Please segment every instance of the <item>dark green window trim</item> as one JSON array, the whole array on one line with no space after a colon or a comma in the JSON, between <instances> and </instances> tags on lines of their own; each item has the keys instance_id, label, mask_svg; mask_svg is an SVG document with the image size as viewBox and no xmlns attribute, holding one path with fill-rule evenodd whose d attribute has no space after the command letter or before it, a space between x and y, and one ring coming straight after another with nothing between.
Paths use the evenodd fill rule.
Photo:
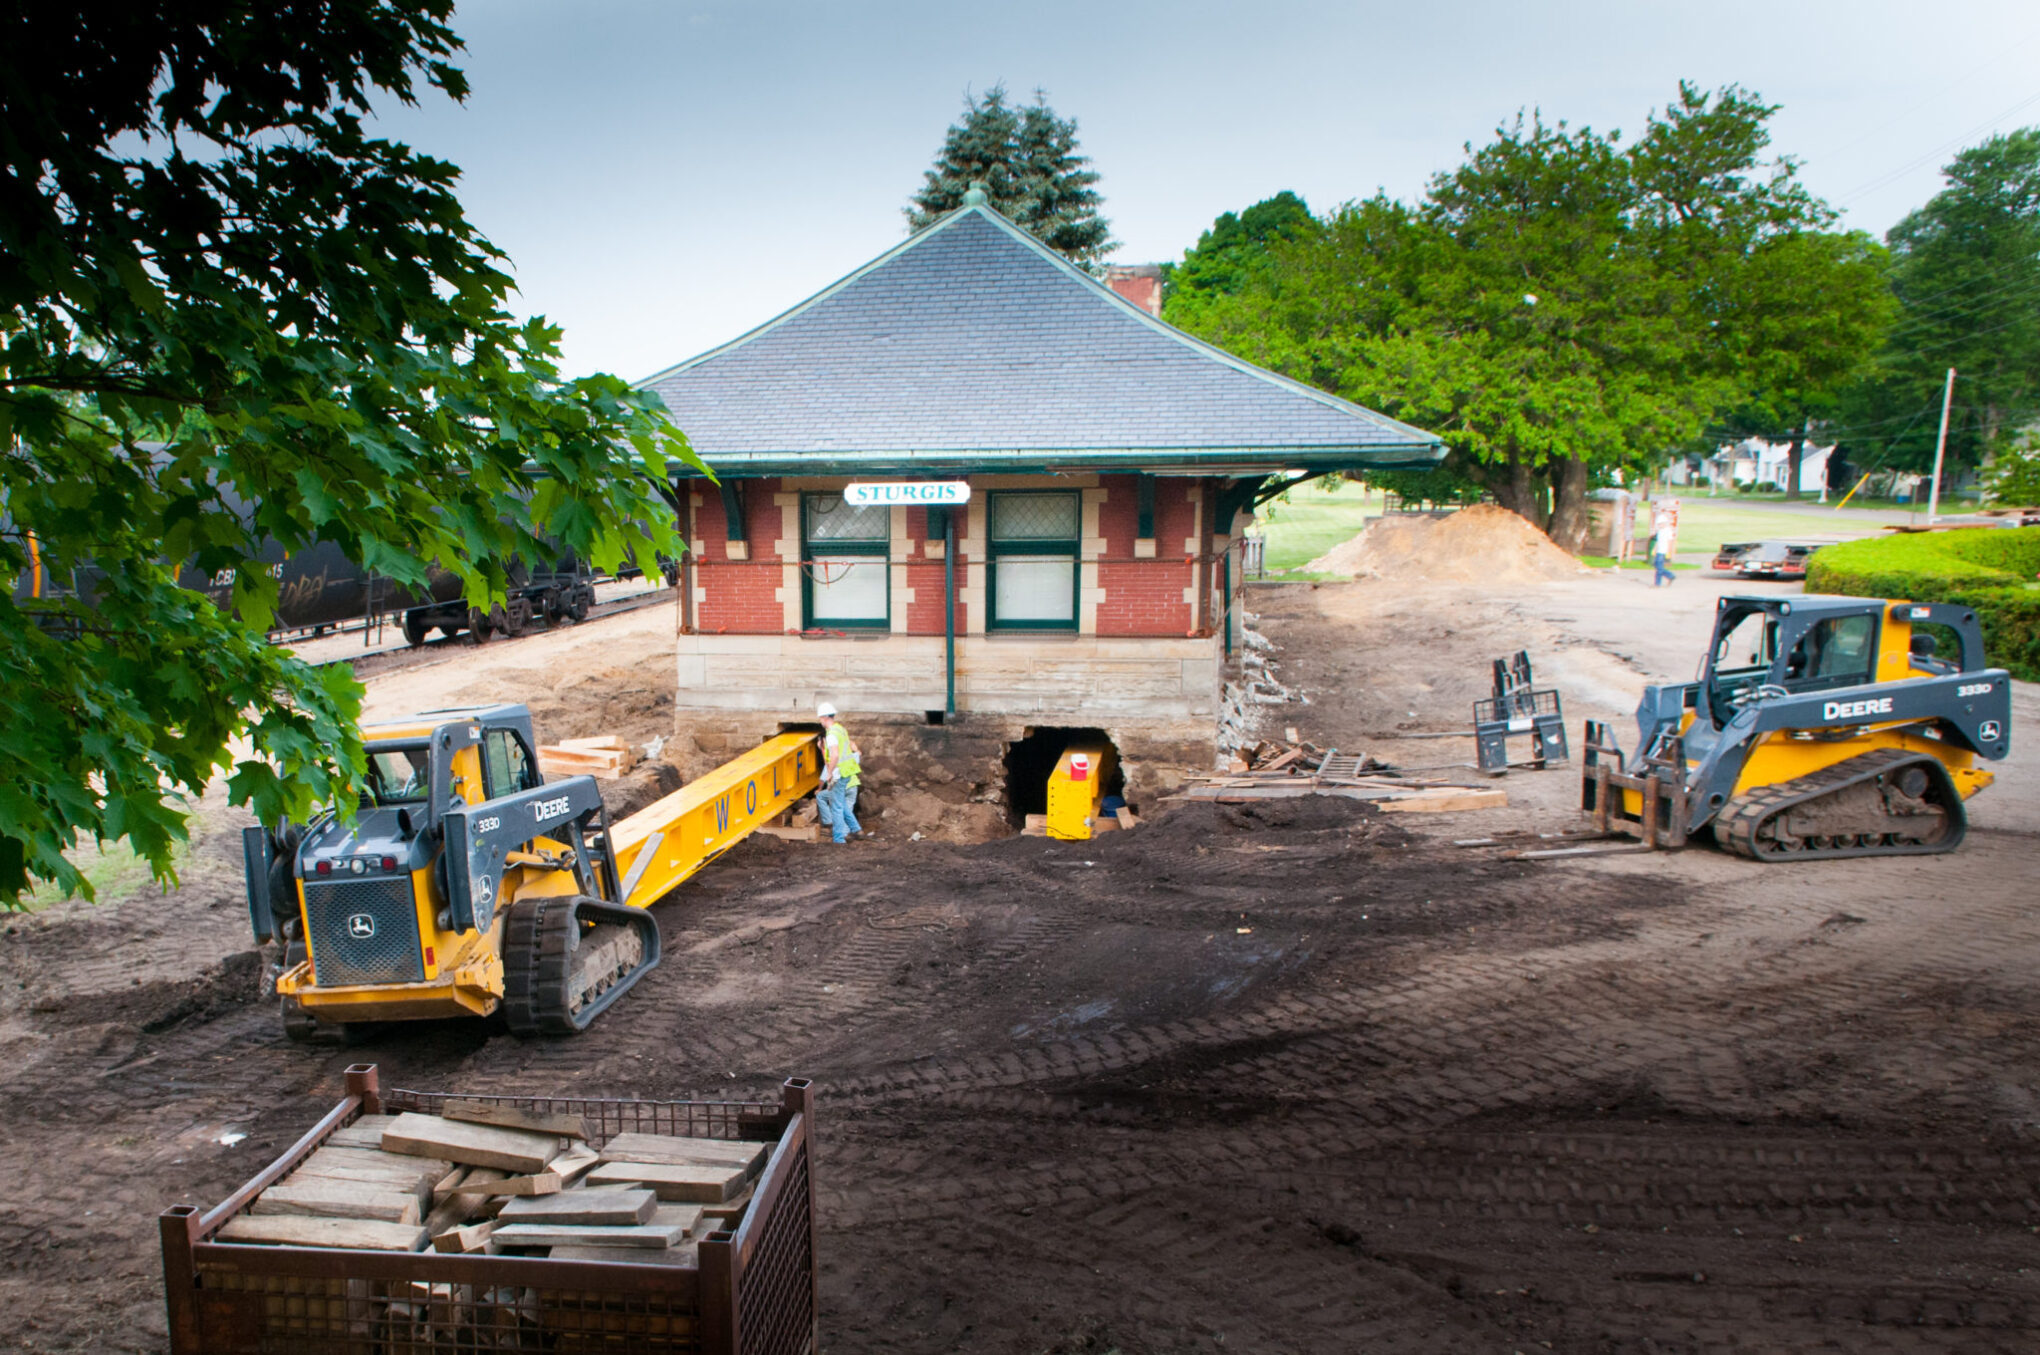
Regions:
<instances>
[{"instance_id":1,"label":"dark green window trim","mask_svg":"<svg viewBox=\"0 0 2040 1355\"><path fill-rule=\"evenodd\" d=\"M985 528L987 532L986 631L1075 633L1080 629L1081 613L1080 607L1082 564L1081 539L1026 538L1002 541L992 535L996 519L996 502L1022 497L1059 496L1075 501L1077 520L1081 529L1082 500L1080 491L1054 490L988 491ZM1072 564L1069 620L1001 619L997 612L997 574L1001 557L1023 558L1044 556L1069 558Z\"/></svg>"},{"instance_id":2,"label":"dark green window trim","mask_svg":"<svg viewBox=\"0 0 2040 1355\"><path fill-rule=\"evenodd\" d=\"M890 511L886 511L887 535L881 538L826 539L820 542L811 541L808 535L810 502L827 498L841 499L839 494L803 493L800 501L802 618L804 629L866 630L887 631L891 630ZM885 616L873 618L847 618L819 617L815 614L814 571L817 567L817 547L825 558L868 557L879 561L886 571Z\"/></svg>"}]
</instances>

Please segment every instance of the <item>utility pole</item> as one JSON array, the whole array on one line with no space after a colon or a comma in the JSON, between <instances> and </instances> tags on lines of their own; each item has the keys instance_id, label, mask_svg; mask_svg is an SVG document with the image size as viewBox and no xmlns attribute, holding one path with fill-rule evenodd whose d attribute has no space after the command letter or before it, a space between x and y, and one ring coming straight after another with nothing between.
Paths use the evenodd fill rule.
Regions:
<instances>
[{"instance_id":1,"label":"utility pole","mask_svg":"<svg viewBox=\"0 0 2040 1355\"><path fill-rule=\"evenodd\" d=\"M1938 498L1952 398L1952 390L1956 372L1955 368L1949 367L1947 374L1930 492L1929 519L1930 526L1938 521Z\"/></svg>"}]
</instances>

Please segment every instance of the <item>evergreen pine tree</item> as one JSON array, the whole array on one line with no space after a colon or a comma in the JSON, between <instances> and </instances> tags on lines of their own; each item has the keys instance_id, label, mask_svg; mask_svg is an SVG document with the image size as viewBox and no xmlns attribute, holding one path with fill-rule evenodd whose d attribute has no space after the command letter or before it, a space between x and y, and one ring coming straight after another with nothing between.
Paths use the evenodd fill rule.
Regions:
<instances>
[{"instance_id":1,"label":"evergreen pine tree","mask_svg":"<svg viewBox=\"0 0 2040 1355\"><path fill-rule=\"evenodd\" d=\"M1078 265L1091 269L1118 243L1110 237L1109 223L1097 213L1102 199L1093 186L1100 178L1077 148L1077 122L1058 117L1038 89L1032 106L1014 109L1003 85L995 85L981 98L966 95L964 119L950 127L942 150L904 212L912 230L920 230L960 206L973 181L984 184L991 206Z\"/></svg>"}]
</instances>

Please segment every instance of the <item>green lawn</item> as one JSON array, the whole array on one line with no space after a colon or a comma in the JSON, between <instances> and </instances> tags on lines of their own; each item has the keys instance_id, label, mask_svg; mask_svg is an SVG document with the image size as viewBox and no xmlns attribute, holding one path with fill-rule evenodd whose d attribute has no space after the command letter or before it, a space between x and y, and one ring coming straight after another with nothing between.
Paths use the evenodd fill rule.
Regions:
<instances>
[{"instance_id":1,"label":"green lawn","mask_svg":"<svg viewBox=\"0 0 2040 1355\"><path fill-rule=\"evenodd\" d=\"M1682 497L1678 546L1680 555L1711 555L1725 542L1804 537L1815 539L1850 539L1885 535L1880 524L1840 516L1810 501L1797 508L1759 506L1728 498L1701 497ZM1347 482L1331 494L1306 485L1293 491L1289 502L1273 501L1261 508L1262 531L1267 539L1264 560L1269 572L1295 570L1362 529L1365 517L1383 512L1381 495L1365 493Z\"/></svg>"},{"instance_id":2,"label":"green lawn","mask_svg":"<svg viewBox=\"0 0 2040 1355\"><path fill-rule=\"evenodd\" d=\"M1730 499L1682 498L1677 546L1680 554L1715 553L1723 543L1785 538L1848 539L1885 534L1880 524L1840 516L1813 503L1797 508L1774 508L1747 506Z\"/></svg>"},{"instance_id":3,"label":"green lawn","mask_svg":"<svg viewBox=\"0 0 2040 1355\"><path fill-rule=\"evenodd\" d=\"M1267 541L1263 563L1268 570L1295 570L1361 530L1366 516L1383 512L1383 496L1379 493L1365 493L1351 482L1342 482L1334 492L1326 492L1309 483L1291 491L1289 501L1272 500L1258 511Z\"/></svg>"}]
</instances>

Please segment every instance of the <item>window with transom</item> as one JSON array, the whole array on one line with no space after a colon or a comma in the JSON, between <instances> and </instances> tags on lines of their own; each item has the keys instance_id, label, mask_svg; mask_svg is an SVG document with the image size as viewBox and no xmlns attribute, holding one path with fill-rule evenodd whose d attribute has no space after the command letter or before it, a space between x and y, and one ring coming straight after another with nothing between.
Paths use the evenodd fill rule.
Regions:
<instances>
[{"instance_id":1,"label":"window with transom","mask_svg":"<svg viewBox=\"0 0 2040 1355\"><path fill-rule=\"evenodd\" d=\"M888 572L890 510L883 506L861 507L847 503L840 494L815 493L802 495L804 624L810 628L885 629L890 627Z\"/></svg>"},{"instance_id":2,"label":"window with transom","mask_svg":"<svg viewBox=\"0 0 2040 1355\"><path fill-rule=\"evenodd\" d=\"M1078 623L1078 591L1081 524L1080 494L1066 491L1004 491L988 494L988 628L1002 630L1076 630Z\"/></svg>"}]
</instances>

